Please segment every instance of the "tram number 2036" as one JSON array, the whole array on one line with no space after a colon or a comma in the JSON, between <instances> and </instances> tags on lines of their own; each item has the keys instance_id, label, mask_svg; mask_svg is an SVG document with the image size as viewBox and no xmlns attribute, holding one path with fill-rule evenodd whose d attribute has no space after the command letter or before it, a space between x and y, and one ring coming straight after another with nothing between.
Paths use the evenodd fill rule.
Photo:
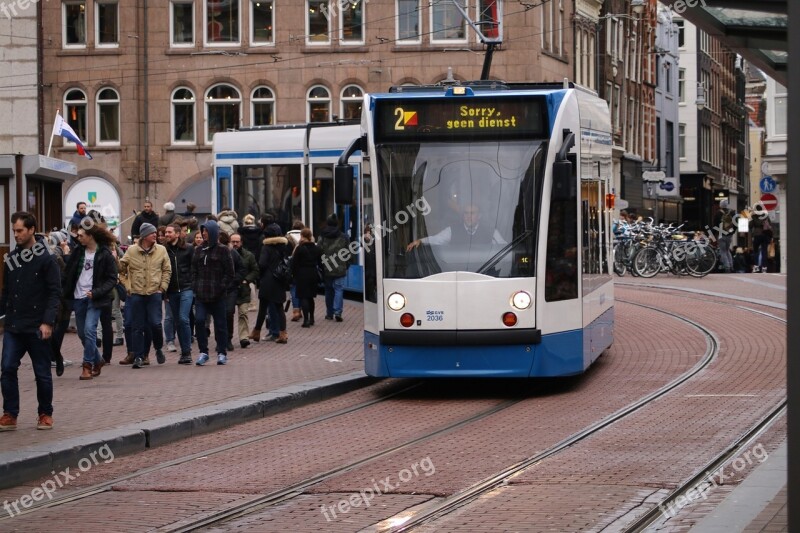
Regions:
<instances>
[{"instance_id":1,"label":"tram number 2036","mask_svg":"<svg viewBox=\"0 0 800 533\"><path fill-rule=\"evenodd\" d=\"M428 310L426 313L426 321L432 322L436 322L443 321L444 317L444 311L437 311Z\"/></svg>"}]
</instances>

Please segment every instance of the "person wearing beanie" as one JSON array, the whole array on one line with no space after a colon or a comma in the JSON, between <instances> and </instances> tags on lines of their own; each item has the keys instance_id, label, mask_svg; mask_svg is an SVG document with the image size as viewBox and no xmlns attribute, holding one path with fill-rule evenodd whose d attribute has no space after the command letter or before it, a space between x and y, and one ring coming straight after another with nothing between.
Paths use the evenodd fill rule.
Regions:
<instances>
[{"instance_id":1,"label":"person wearing beanie","mask_svg":"<svg viewBox=\"0 0 800 533\"><path fill-rule=\"evenodd\" d=\"M244 225L238 228L237 232L242 238L242 246L253 254L257 258L259 257L260 253L262 237L262 229L256 225L256 220L254 216L249 214L243 218Z\"/></svg>"},{"instance_id":2,"label":"person wearing beanie","mask_svg":"<svg viewBox=\"0 0 800 533\"><path fill-rule=\"evenodd\" d=\"M176 216L175 209L175 204L172 202L166 202L163 207L165 212L159 219L159 226L167 226L175 221Z\"/></svg>"},{"instance_id":3,"label":"person wearing beanie","mask_svg":"<svg viewBox=\"0 0 800 533\"><path fill-rule=\"evenodd\" d=\"M326 227L322 229L318 244L323 253L322 258L325 292L326 312L325 319L342 323L344 281L348 267L347 262L341 260L339 254L341 250L348 250L348 241L346 237L338 228L338 218L334 212L326 218Z\"/></svg>"},{"instance_id":4,"label":"person wearing beanie","mask_svg":"<svg viewBox=\"0 0 800 533\"><path fill-rule=\"evenodd\" d=\"M137 244L132 245L120 260L120 279L128 294L125 307L125 324L132 324L128 356L119 363L124 365L131 364L134 369L138 369L148 364L147 357L151 343L155 347L158 364L164 364L162 322L162 296L168 289L172 272L171 264L165 247L157 243L157 229L153 224L145 222L139 228L139 240Z\"/></svg>"},{"instance_id":5,"label":"person wearing beanie","mask_svg":"<svg viewBox=\"0 0 800 533\"><path fill-rule=\"evenodd\" d=\"M205 365L209 361L208 346L208 334L204 325L209 314L213 317L218 366L227 364L228 330L226 318L226 296L234 278L234 267L230 249L218 243L220 230L216 221L210 220L199 227L204 241L196 249L192 259L192 288L195 298L196 313L195 311L196 336L200 353L195 363L198 367Z\"/></svg>"}]
</instances>

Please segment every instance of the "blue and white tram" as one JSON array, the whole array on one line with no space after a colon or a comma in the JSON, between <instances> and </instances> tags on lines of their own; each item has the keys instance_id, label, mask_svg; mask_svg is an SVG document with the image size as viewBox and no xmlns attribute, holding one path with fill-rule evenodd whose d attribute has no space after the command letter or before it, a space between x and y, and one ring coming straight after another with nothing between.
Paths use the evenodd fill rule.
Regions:
<instances>
[{"instance_id":1,"label":"blue and white tram","mask_svg":"<svg viewBox=\"0 0 800 533\"><path fill-rule=\"evenodd\" d=\"M356 211L350 204L358 205L358 199L354 198L338 209L334 202L333 167L352 139L360 134L359 125L332 123L313 123L309 124L274 126L250 130L216 133L213 140L213 155L214 177L212 187L212 206L218 212L227 207L236 211L241 221L247 213L255 214L257 221L262 213L272 213L284 231L288 231L295 219L300 219L317 234L324 225L327 216L336 211L342 224L342 229L352 241L358 241L361 235ZM363 267L353 261L345 280L345 290L362 292ZM350 158L356 180L360 175L360 153L356 153Z\"/></svg>"},{"instance_id":2,"label":"blue and white tram","mask_svg":"<svg viewBox=\"0 0 800 533\"><path fill-rule=\"evenodd\" d=\"M571 84L481 84L392 89L388 94L365 94L361 133L341 159L335 171L337 186L347 196L346 183L352 183L347 154L362 153L362 217L373 229L374 239L365 239L364 338L366 372L373 376L414 377L527 377L575 375L584 372L613 342L614 297L611 273L611 227L606 195L611 195L611 130L607 102Z\"/></svg>"}]
</instances>

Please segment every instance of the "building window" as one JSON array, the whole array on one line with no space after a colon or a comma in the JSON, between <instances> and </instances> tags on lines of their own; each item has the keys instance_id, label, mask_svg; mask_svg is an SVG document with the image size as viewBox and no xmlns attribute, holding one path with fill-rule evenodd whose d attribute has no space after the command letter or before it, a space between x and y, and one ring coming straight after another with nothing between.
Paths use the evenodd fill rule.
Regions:
<instances>
[{"instance_id":1,"label":"building window","mask_svg":"<svg viewBox=\"0 0 800 533\"><path fill-rule=\"evenodd\" d=\"M257 126L270 125L275 123L274 114L274 107L275 101L273 92L268 87L258 87L253 91L251 99L251 126Z\"/></svg>"},{"instance_id":2,"label":"building window","mask_svg":"<svg viewBox=\"0 0 800 533\"><path fill-rule=\"evenodd\" d=\"M341 94L341 117L346 120L359 120L361 117L361 113L363 101L363 90L354 84L349 86L345 87Z\"/></svg>"},{"instance_id":3,"label":"building window","mask_svg":"<svg viewBox=\"0 0 800 533\"><path fill-rule=\"evenodd\" d=\"M250 18L251 22L251 35L250 39L252 44L261 45L269 45L274 44L274 2L271 0L251 0L251 14Z\"/></svg>"},{"instance_id":4,"label":"building window","mask_svg":"<svg viewBox=\"0 0 800 533\"><path fill-rule=\"evenodd\" d=\"M665 147L665 159L666 175L669 177L675 177L674 168L674 123L670 121L666 121L666 130L665 134L666 138Z\"/></svg>"},{"instance_id":5,"label":"building window","mask_svg":"<svg viewBox=\"0 0 800 533\"><path fill-rule=\"evenodd\" d=\"M65 47L86 47L86 4L84 0L77 2L65 2L62 9L63 23L63 35Z\"/></svg>"},{"instance_id":6,"label":"building window","mask_svg":"<svg viewBox=\"0 0 800 533\"><path fill-rule=\"evenodd\" d=\"M665 89L667 93L672 94L672 85L671 81L672 77L671 65L668 61L663 64L664 71L665 83Z\"/></svg>"},{"instance_id":7,"label":"building window","mask_svg":"<svg viewBox=\"0 0 800 533\"><path fill-rule=\"evenodd\" d=\"M466 41L466 23L464 18L458 8L449 0L432 0L431 5L431 43L439 42ZM467 2L464 0L461 4L464 9L467 10Z\"/></svg>"},{"instance_id":8,"label":"building window","mask_svg":"<svg viewBox=\"0 0 800 533\"><path fill-rule=\"evenodd\" d=\"M330 33L331 29L330 24L331 15L330 2L328 1L306 0L307 4L307 21L306 19L307 31L307 44L330 44Z\"/></svg>"},{"instance_id":9,"label":"building window","mask_svg":"<svg viewBox=\"0 0 800 533\"><path fill-rule=\"evenodd\" d=\"M87 99L85 93L81 90L77 89L73 89L66 92L64 103L64 117L83 143L87 143Z\"/></svg>"},{"instance_id":10,"label":"building window","mask_svg":"<svg viewBox=\"0 0 800 533\"><path fill-rule=\"evenodd\" d=\"M396 0L397 22L397 39L399 44L410 43L420 43L421 12L419 0Z\"/></svg>"},{"instance_id":11,"label":"building window","mask_svg":"<svg viewBox=\"0 0 800 533\"><path fill-rule=\"evenodd\" d=\"M680 122L679 127L679 158L683 160L686 159L686 124Z\"/></svg>"},{"instance_id":12,"label":"building window","mask_svg":"<svg viewBox=\"0 0 800 533\"><path fill-rule=\"evenodd\" d=\"M678 99L680 103L685 103L685 93L686 73L686 69L678 69Z\"/></svg>"},{"instance_id":13,"label":"building window","mask_svg":"<svg viewBox=\"0 0 800 533\"><path fill-rule=\"evenodd\" d=\"M364 11L365 5L364 0L346 0L339 2L340 16L340 38L342 43L353 44L364 44Z\"/></svg>"},{"instance_id":14,"label":"building window","mask_svg":"<svg viewBox=\"0 0 800 533\"><path fill-rule=\"evenodd\" d=\"M615 84L614 88L613 109L613 124L615 125L616 129L615 133L621 135L622 133L622 125L620 120L621 94L621 87Z\"/></svg>"},{"instance_id":15,"label":"building window","mask_svg":"<svg viewBox=\"0 0 800 533\"><path fill-rule=\"evenodd\" d=\"M774 135L787 135L788 129L787 120L788 116L788 96L787 89L779 83L775 82L775 87L774 110L775 111L774 130Z\"/></svg>"},{"instance_id":16,"label":"building window","mask_svg":"<svg viewBox=\"0 0 800 533\"><path fill-rule=\"evenodd\" d=\"M240 115L241 96L237 89L229 85L221 84L213 87L208 90L205 97L206 117L206 143L210 144L213 140L214 133L238 129L241 122Z\"/></svg>"},{"instance_id":17,"label":"building window","mask_svg":"<svg viewBox=\"0 0 800 533\"><path fill-rule=\"evenodd\" d=\"M177 88L172 95L172 144L195 144L195 97L193 92L187 88Z\"/></svg>"},{"instance_id":18,"label":"building window","mask_svg":"<svg viewBox=\"0 0 800 533\"><path fill-rule=\"evenodd\" d=\"M678 48L685 48L685 21L682 19L675 19L673 22L677 29L678 35Z\"/></svg>"},{"instance_id":19,"label":"building window","mask_svg":"<svg viewBox=\"0 0 800 533\"><path fill-rule=\"evenodd\" d=\"M538 4L542 7L542 50L558 55L562 55L563 45L563 0L551 0L547 2Z\"/></svg>"},{"instance_id":20,"label":"building window","mask_svg":"<svg viewBox=\"0 0 800 533\"><path fill-rule=\"evenodd\" d=\"M113 89L109 88L105 88L100 90L97 96L96 103L97 137L97 144L119 144L120 140L120 135L119 120L120 116L119 109L120 101L118 93Z\"/></svg>"},{"instance_id":21,"label":"building window","mask_svg":"<svg viewBox=\"0 0 800 533\"><path fill-rule=\"evenodd\" d=\"M205 40L207 44L214 45L232 45L239 44L240 25L239 16L239 0L206 0L205 9L205 18L206 22L205 35Z\"/></svg>"},{"instance_id":22,"label":"building window","mask_svg":"<svg viewBox=\"0 0 800 533\"><path fill-rule=\"evenodd\" d=\"M119 46L118 16L118 3L97 3L95 8L96 28L96 43L98 47L115 47Z\"/></svg>"},{"instance_id":23,"label":"building window","mask_svg":"<svg viewBox=\"0 0 800 533\"><path fill-rule=\"evenodd\" d=\"M178 1L174 1L170 3L171 13L170 21L171 27L171 46L194 46L194 5L192 2Z\"/></svg>"},{"instance_id":24,"label":"building window","mask_svg":"<svg viewBox=\"0 0 800 533\"><path fill-rule=\"evenodd\" d=\"M307 122L326 122L330 121L330 94L327 88L320 86L315 86L309 90L307 98Z\"/></svg>"}]
</instances>

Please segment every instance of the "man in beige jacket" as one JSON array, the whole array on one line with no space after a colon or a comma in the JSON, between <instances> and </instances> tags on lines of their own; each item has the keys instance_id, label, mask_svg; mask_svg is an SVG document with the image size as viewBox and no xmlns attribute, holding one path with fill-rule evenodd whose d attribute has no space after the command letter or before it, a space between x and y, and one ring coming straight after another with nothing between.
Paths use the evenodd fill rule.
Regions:
<instances>
[{"instance_id":1,"label":"man in beige jacket","mask_svg":"<svg viewBox=\"0 0 800 533\"><path fill-rule=\"evenodd\" d=\"M145 222L140 228L140 241L130 247L120 261L120 279L127 291L126 308L126 317L132 318L131 352L120 364L133 364L134 369L142 368L151 343L155 346L158 364L164 364L162 324L162 297L168 288L171 275L171 264L165 247L156 243L157 233L155 226Z\"/></svg>"}]
</instances>

